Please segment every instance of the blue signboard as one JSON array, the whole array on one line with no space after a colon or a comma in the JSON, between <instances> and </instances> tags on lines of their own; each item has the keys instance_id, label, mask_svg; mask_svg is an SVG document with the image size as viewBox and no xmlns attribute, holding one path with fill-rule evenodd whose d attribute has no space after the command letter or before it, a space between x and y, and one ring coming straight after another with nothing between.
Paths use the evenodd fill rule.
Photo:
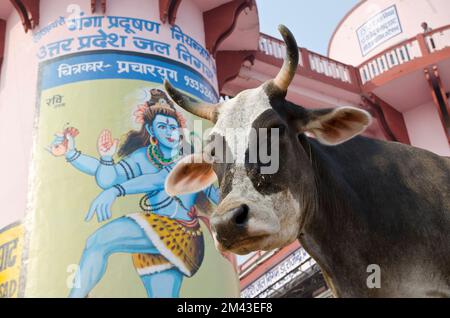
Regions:
<instances>
[{"instance_id":1,"label":"blue signboard","mask_svg":"<svg viewBox=\"0 0 450 318\"><path fill-rule=\"evenodd\" d=\"M45 89L76 82L101 79L127 79L142 80L157 83L163 83L164 79L168 79L174 86L206 102L213 103L217 103L219 98L214 89L202 75L190 68L182 64L160 56L151 55L107 50L109 51L96 51L69 55L46 62L41 66L42 76L41 89Z\"/></svg>"}]
</instances>

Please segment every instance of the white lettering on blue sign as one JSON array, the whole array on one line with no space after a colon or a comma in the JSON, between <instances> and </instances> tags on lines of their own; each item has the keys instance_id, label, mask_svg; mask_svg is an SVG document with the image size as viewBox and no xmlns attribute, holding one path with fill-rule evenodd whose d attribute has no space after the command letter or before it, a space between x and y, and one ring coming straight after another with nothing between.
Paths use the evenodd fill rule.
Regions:
<instances>
[{"instance_id":1,"label":"white lettering on blue sign","mask_svg":"<svg viewBox=\"0 0 450 318\"><path fill-rule=\"evenodd\" d=\"M174 86L204 101L211 103L218 103L218 97L213 88L201 74L193 69L180 63L174 63L169 59L163 57L147 54L127 52L111 52L103 51L94 51L72 54L56 60L50 60L42 63L41 68L41 89L47 89L62 85L89 80L102 79L127 79L148 81L162 84L164 79L168 79Z\"/></svg>"}]
</instances>

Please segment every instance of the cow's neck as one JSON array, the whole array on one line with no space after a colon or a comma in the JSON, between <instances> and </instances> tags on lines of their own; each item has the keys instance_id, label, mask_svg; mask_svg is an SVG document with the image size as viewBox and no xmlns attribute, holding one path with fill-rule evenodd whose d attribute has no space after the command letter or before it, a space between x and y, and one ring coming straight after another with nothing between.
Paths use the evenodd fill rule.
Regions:
<instances>
[{"instance_id":1,"label":"cow's neck","mask_svg":"<svg viewBox=\"0 0 450 318\"><path fill-rule=\"evenodd\" d=\"M354 231L362 231L364 226L363 220L359 219L358 212L359 200L354 188L345 175L345 170L341 165L340 159L336 157L336 152L344 152L351 155L351 150L345 151L346 144L331 148L323 146L315 141L305 138L303 142L303 146L311 161L316 179L315 200L310 211L306 211L306 215L299 239L303 246L319 264L330 286L337 295L342 295L342 290L347 288L348 276L352 274L352 269L361 267L357 263L364 262L354 245L354 239L359 236Z\"/></svg>"}]
</instances>

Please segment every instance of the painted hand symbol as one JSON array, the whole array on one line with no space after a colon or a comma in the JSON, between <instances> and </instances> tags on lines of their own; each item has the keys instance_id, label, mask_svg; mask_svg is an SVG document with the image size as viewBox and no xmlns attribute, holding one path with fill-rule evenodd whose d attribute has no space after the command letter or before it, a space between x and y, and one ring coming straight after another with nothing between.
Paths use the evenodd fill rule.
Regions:
<instances>
[{"instance_id":1,"label":"painted hand symbol","mask_svg":"<svg viewBox=\"0 0 450 318\"><path fill-rule=\"evenodd\" d=\"M118 146L119 140L120 139L113 139L112 136L111 131L104 129L101 133L98 139L97 144L97 148L100 155L100 156L105 157L112 157L116 152Z\"/></svg>"},{"instance_id":2,"label":"painted hand symbol","mask_svg":"<svg viewBox=\"0 0 450 318\"><path fill-rule=\"evenodd\" d=\"M66 129L61 133L55 134L55 138L51 144L49 148L50 153L56 157L59 157L64 155L69 151L73 150L75 147L75 142L74 138L79 134L78 128L70 127Z\"/></svg>"},{"instance_id":3,"label":"painted hand symbol","mask_svg":"<svg viewBox=\"0 0 450 318\"><path fill-rule=\"evenodd\" d=\"M85 221L88 222L91 220L96 212L98 223L102 222L110 219L112 215L111 211L111 207L118 195L118 191L114 188L110 188L100 193L96 198L91 204L90 208L85 218Z\"/></svg>"}]
</instances>

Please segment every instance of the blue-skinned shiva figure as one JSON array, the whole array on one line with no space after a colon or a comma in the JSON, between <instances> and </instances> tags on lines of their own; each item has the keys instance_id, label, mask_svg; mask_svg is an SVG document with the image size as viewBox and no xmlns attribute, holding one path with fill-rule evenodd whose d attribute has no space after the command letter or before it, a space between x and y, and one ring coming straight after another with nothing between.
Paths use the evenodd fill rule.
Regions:
<instances>
[{"instance_id":1,"label":"blue-skinned shiva figure","mask_svg":"<svg viewBox=\"0 0 450 318\"><path fill-rule=\"evenodd\" d=\"M108 257L114 253L132 253L133 263L145 287L149 297L178 297L183 277L190 277L196 273L202 263L204 252L203 236L195 206L197 198L201 192L177 197L170 197L164 190L165 178L180 158L180 146L182 139L180 128L184 127L184 119L175 109L173 104L161 90L151 89L152 98L144 105L140 105L134 115L141 127L140 131L130 131L126 136L124 143L119 147L119 139L113 139L111 132L105 130L99 135L97 148L100 155L100 160L84 154L75 147L75 139L79 131L72 127L57 135L51 146L51 151L54 156L65 156L68 163L81 172L95 177L96 183L103 191L92 202L84 221L89 221L96 215L98 222L108 221L112 217L111 208L117 198L129 195L142 194L140 202L140 212L117 218L105 224L89 237L82 255L74 286L70 292L69 297L86 297L101 279L107 268ZM217 188L212 186L201 191L215 204L219 201ZM113 158L117 151L121 160L116 163Z\"/></svg>"}]
</instances>

